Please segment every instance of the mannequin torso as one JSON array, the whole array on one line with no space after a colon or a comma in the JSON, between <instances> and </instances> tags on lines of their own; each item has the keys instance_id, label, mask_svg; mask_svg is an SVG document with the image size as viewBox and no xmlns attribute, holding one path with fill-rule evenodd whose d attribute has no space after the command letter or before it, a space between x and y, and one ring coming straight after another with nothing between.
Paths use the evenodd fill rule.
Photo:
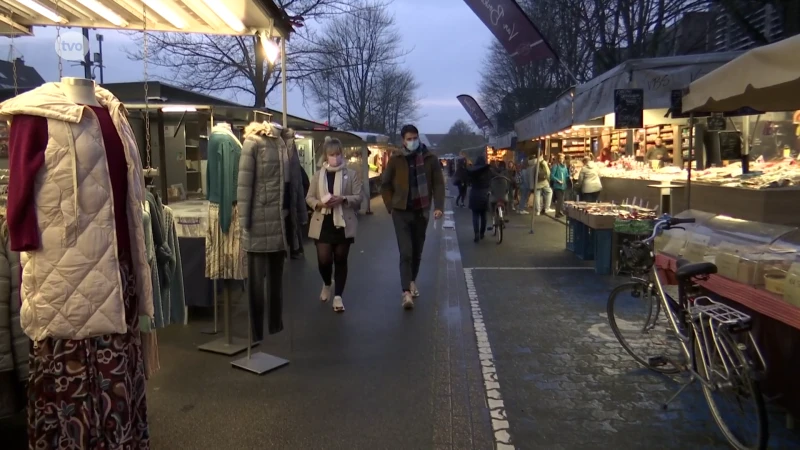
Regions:
<instances>
[{"instance_id":1,"label":"mannequin torso","mask_svg":"<svg viewBox=\"0 0 800 450\"><path fill-rule=\"evenodd\" d=\"M91 106L100 106L95 95L95 82L92 80L82 78L70 77L62 77L60 86L69 101L77 104Z\"/></svg>"}]
</instances>

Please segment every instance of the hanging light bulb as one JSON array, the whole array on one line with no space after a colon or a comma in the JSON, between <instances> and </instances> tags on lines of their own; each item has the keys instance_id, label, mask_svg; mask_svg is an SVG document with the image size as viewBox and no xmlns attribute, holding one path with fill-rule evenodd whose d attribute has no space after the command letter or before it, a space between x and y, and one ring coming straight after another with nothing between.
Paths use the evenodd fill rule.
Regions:
<instances>
[{"instance_id":1,"label":"hanging light bulb","mask_svg":"<svg viewBox=\"0 0 800 450\"><path fill-rule=\"evenodd\" d=\"M262 37L261 39L267 61L271 64L274 64L277 60L280 53L280 49L276 43L271 39L267 37L266 33L262 33Z\"/></svg>"}]
</instances>

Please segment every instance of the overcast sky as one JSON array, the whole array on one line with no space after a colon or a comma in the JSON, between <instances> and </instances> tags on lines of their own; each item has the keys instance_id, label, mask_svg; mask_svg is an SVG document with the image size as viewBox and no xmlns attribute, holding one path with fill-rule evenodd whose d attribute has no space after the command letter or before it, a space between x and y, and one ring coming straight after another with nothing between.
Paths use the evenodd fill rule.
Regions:
<instances>
[{"instance_id":1,"label":"overcast sky","mask_svg":"<svg viewBox=\"0 0 800 450\"><path fill-rule=\"evenodd\" d=\"M403 39L403 44L410 52L403 63L414 72L420 85L421 113L424 117L418 122L422 133L445 133L458 118L472 124L471 120L455 98L460 94L476 95L482 61L493 36L462 0L395 0L390 8ZM46 81L56 81L58 73L54 42L57 31L53 28L36 28L34 37L17 38L13 44L24 57L27 65L35 67ZM118 32L106 30L100 31L104 36L105 82L139 81L143 79L143 63L129 60L122 49L133 44L128 37ZM323 117L315 117L313 108L305 109L300 91L296 89L289 94L289 114L324 121ZM83 76L83 68L64 61L64 75ZM279 91L269 99L270 107L280 110L281 100ZM7 58L10 39L0 38L4 51L0 57ZM91 52L97 52L96 31L90 33ZM251 99L239 98L239 102L248 103Z\"/></svg>"}]
</instances>

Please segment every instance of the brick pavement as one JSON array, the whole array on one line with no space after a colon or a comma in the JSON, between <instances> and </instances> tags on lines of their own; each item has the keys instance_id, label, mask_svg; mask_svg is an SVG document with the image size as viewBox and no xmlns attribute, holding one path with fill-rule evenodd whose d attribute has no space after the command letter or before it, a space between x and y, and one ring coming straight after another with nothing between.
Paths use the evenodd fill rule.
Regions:
<instances>
[{"instance_id":1,"label":"brick pavement","mask_svg":"<svg viewBox=\"0 0 800 450\"><path fill-rule=\"evenodd\" d=\"M564 251L563 226L549 219L538 220L536 234L531 238L524 226L529 217L513 217L505 241L499 246L491 242L473 243L468 215L460 211L456 213L459 240L468 286L471 280L480 309L478 326L486 329L513 444L517 449L601 449L682 448L723 449L728 447L712 419L698 385L691 387L664 411L659 405L678 388L677 382L640 368L621 348L607 324L605 309L608 292L621 280L594 275L593 271L580 269L584 264ZM772 414L770 448L800 448L800 434L785 429L782 415ZM571 267L577 270L526 270L525 267ZM519 270L480 269L480 267L505 267Z\"/></svg>"}]
</instances>

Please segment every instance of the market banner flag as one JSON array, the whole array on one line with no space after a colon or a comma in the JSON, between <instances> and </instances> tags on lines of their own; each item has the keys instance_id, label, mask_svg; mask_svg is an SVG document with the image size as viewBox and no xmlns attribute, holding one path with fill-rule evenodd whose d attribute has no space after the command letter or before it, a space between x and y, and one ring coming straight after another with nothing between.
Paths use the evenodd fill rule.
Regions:
<instances>
[{"instance_id":1,"label":"market banner flag","mask_svg":"<svg viewBox=\"0 0 800 450\"><path fill-rule=\"evenodd\" d=\"M553 49L527 15L514 0L464 0L467 4L501 43L518 66L522 66L532 62L551 58L558 59L557 55Z\"/></svg>"},{"instance_id":2,"label":"market banner flag","mask_svg":"<svg viewBox=\"0 0 800 450\"><path fill-rule=\"evenodd\" d=\"M474 98L468 95L463 94L456 97L463 106L479 129L492 129L493 125L490 120Z\"/></svg>"}]
</instances>

